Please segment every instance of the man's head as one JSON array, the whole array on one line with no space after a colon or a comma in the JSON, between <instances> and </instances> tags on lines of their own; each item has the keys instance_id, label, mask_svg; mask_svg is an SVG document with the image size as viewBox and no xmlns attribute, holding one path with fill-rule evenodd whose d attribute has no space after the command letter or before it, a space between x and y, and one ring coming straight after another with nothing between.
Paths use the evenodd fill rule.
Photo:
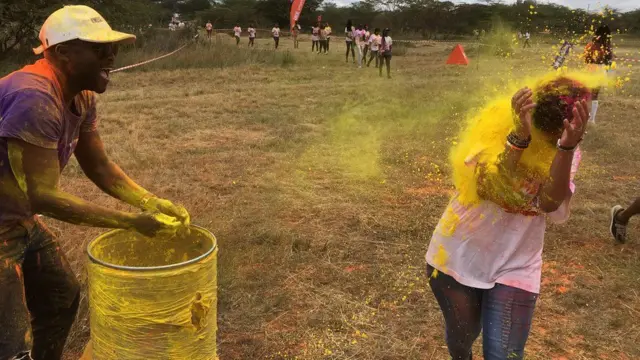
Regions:
<instances>
[{"instance_id":1,"label":"man's head","mask_svg":"<svg viewBox=\"0 0 640 360\"><path fill-rule=\"evenodd\" d=\"M42 45L34 49L34 53L39 54L44 53L45 58L54 64L66 77L68 84L78 91L89 90L101 93L105 91L109 80L109 72L113 67L119 44L135 42L135 35L113 31L101 15L94 10L86 6L65 6L49 16L41 28L39 36Z\"/></svg>"}]
</instances>

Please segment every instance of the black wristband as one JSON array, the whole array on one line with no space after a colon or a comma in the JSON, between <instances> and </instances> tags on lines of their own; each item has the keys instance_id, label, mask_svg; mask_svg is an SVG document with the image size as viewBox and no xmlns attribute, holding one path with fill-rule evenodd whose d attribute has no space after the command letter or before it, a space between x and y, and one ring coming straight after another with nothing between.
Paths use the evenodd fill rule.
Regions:
<instances>
[{"instance_id":1,"label":"black wristband","mask_svg":"<svg viewBox=\"0 0 640 360\"><path fill-rule=\"evenodd\" d=\"M524 140L518 137L515 133L511 132L507 137L507 141L511 144L517 147L525 149L526 147L527 149L530 144L531 140L531 136Z\"/></svg>"}]
</instances>

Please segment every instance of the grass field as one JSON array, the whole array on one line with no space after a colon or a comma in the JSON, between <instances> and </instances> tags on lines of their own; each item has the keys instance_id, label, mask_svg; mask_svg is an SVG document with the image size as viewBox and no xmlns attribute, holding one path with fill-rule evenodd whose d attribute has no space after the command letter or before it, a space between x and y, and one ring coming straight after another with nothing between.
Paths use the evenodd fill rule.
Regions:
<instances>
[{"instance_id":1,"label":"grass field","mask_svg":"<svg viewBox=\"0 0 640 360\"><path fill-rule=\"evenodd\" d=\"M466 113L503 89L509 80L548 68L552 61L548 45L520 51L508 59L498 59L467 46L472 63L467 67L450 67L443 65L453 44L445 43L408 49L407 55L393 58L393 79L380 78L373 68L358 69L344 60L344 42L334 36L330 56L310 54L310 42L303 42L297 51L283 38L279 55L246 55L254 60L191 68L169 63L152 65L144 70L114 74L109 91L99 98L100 130L111 157L142 185L162 196L181 202L191 211L193 222L214 231L219 241L219 354L221 359L447 359L442 316L426 282L424 257L431 234L451 193L447 155ZM528 359L640 359L640 234L637 220L631 225L628 245L615 246L608 232L608 210L617 203L625 205L639 194L639 76L632 74L623 91L608 91L601 102L597 125L591 128L583 145L584 157L578 179L572 219L564 226L550 226L546 237L542 291L527 348ZM100 230L52 223L84 284L85 246ZM62 186L73 193L106 206L127 209L95 188L73 162L66 170ZM82 309L67 350L68 359L77 359L89 335L86 299L83 295ZM206 45L178 56L196 63L214 56ZM627 41L617 51L638 54L637 44ZM257 51L270 49L271 41L259 38ZM624 74L630 69L620 66L617 73ZM475 353L482 355L479 340Z\"/></svg>"}]
</instances>

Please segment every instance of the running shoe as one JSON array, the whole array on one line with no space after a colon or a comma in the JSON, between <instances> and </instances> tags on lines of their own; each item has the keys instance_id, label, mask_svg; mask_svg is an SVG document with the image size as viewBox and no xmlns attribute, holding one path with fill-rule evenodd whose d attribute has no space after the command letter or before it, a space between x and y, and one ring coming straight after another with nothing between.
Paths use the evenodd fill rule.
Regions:
<instances>
[{"instance_id":1,"label":"running shoe","mask_svg":"<svg viewBox=\"0 0 640 360\"><path fill-rule=\"evenodd\" d=\"M619 243L625 243L626 239L626 231L627 225L621 223L616 220L617 215L625 209L620 206L616 204L611 210L611 218L610 231L615 240Z\"/></svg>"}]
</instances>

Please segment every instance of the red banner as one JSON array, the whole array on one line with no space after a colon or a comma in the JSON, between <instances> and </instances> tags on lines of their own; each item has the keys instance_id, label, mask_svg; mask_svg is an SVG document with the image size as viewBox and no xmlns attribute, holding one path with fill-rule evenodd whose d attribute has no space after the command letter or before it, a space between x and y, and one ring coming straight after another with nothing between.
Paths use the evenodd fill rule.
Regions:
<instances>
[{"instance_id":1,"label":"red banner","mask_svg":"<svg viewBox=\"0 0 640 360\"><path fill-rule=\"evenodd\" d=\"M303 8L305 1L306 0L294 0L291 7L290 12L290 29L293 29L294 24L298 21L299 18Z\"/></svg>"}]
</instances>

